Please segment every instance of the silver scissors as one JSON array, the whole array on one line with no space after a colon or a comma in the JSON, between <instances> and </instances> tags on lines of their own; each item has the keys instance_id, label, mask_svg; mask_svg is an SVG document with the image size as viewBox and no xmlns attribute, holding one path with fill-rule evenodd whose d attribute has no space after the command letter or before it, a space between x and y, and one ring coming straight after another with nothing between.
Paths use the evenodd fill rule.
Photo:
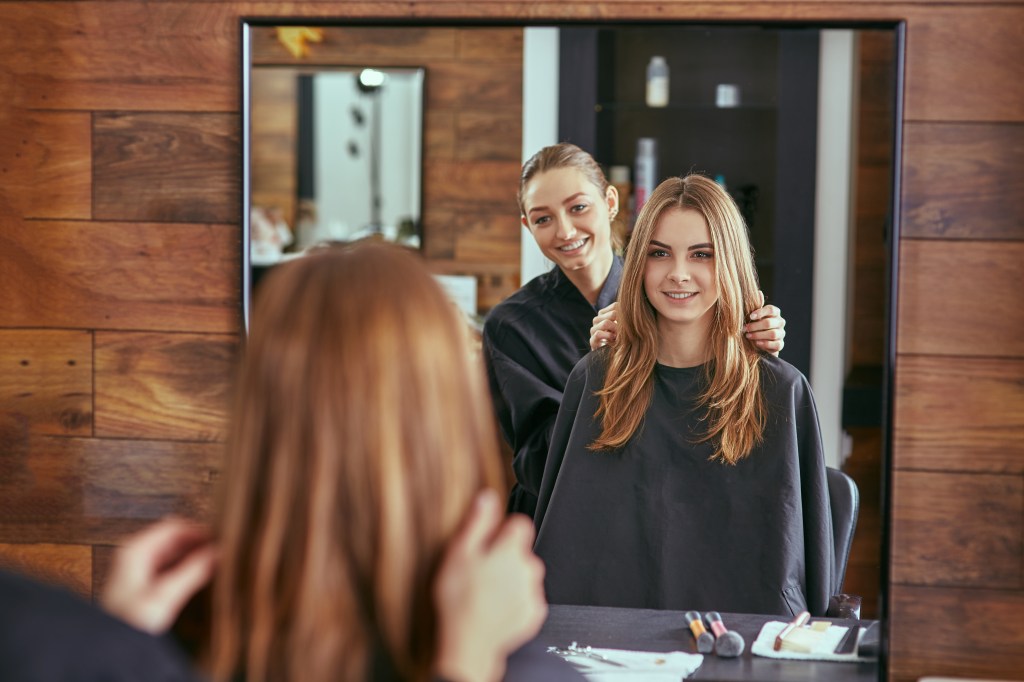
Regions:
<instances>
[{"instance_id":1,"label":"silver scissors","mask_svg":"<svg viewBox=\"0 0 1024 682\"><path fill-rule=\"evenodd\" d=\"M618 667L626 667L625 665L616 661L612 660L601 654L593 650L591 646L581 647L574 640L568 647L563 648L552 646L548 647L547 651L567 659L573 657L582 657L594 659Z\"/></svg>"}]
</instances>

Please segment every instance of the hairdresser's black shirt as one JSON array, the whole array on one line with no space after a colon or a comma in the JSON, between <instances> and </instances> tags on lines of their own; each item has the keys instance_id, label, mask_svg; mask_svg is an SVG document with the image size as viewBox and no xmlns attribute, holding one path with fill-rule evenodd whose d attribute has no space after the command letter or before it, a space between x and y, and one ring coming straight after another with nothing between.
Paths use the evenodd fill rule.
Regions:
<instances>
[{"instance_id":1,"label":"hairdresser's black shirt","mask_svg":"<svg viewBox=\"0 0 1024 682\"><path fill-rule=\"evenodd\" d=\"M517 480L509 500L509 510L533 515L549 446L550 436L569 374L578 361L589 351L589 333L596 312L616 300L622 269L622 260L616 256L596 304L592 306L564 273L557 267L533 279L491 311L484 325L483 342L491 392L501 429L514 454L512 466Z\"/></svg>"},{"instance_id":2,"label":"hairdresser's black shirt","mask_svg":"<svg viewBox=\"0 0 1024 682\"><path fill-rule=\"evenodd\" d=\"M700 414L692 408L704 382L703 367L681 369L656 365L653 401L637 433L619 451L588 451L600 431L594 392L603 386L605 350L587 355L571 373L552 438L535 519L538 531L535 550L545 562L547 595L550 603L793 615L806 608L814 615L825 614L834 567L831 518L817 414L809 384L799 370L768 354L761 359L762 384L769 414L762 444L734 466L710 460L711 443L692 444L693 436L702 434Z\"/></svg>"},{"instance_id":3,"label":"hairdresser's black shirt","mask_svg":"<svg viewBox=\"0 0 1024 682\"><path fill-rule=\"evenodd\" d=\"M59 588L51 587L17 575L0 571L0 679L22 682L134 682L195 682L199 680L182 654L170 641L153 637L130 627L76 596Z\"/></svg>"}]
</instances>

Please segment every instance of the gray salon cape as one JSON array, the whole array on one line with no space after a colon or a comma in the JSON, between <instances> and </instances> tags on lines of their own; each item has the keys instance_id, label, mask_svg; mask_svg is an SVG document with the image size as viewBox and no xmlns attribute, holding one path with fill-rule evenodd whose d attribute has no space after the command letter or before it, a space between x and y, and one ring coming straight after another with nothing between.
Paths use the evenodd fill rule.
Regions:
<instances>
[{"instance_id":1,"label":"gray salon cape","mask_svg":"<svg viewBox=\"0 0 1024 682\"><path fill-rule=\"evenodd\" d=\"M596 312L616 300L622 269L622 260L616 255L595 306L591 304L558 267L531 280L515 293L493 308L484 325L483 346L492 398L503 436L514 452L512 466L517 481L510 494L509 511L533 515L549 446L550 437L567 379L574 366L589 350L589 333Z\"/></svg>"},{"instance_id":2,"label":"gray salon cape","mask_svg":"<svg viewBox=\"0 0 1024 682\"><path fill-rule=\"evenodd\" d=\"M711 443L694 444L694 436L702 433L700 416L693 408L704 381L702 368L673 368L656 364L654 397L641 426L626 445L615 451L587 450L600 432L595 391L603 386L607 353L603 350L588 354L571 372L552 436L535 517L538 533L535 549L546 565L546 588L550 603L793 615L807 608L814 616L825 614L835 565L829 502L817 414L809 384L795 367L769 354L761 360L762 383L768 411L764 442L734 466L711 460Z\"/></svg>"}]
</instances>

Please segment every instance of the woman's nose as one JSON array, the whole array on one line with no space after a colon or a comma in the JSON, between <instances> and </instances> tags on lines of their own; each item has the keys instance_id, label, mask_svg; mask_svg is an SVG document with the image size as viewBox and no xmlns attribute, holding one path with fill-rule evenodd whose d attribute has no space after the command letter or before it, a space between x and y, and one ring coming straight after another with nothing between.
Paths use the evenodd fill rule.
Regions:
<instances>
[{"instance_id":1,"label":"woman's nose","mask_svg":"<svg viewBox=\"0 0 1024 682\"><path fill-rule=\"evenodd\" d=\"M667 276L670 281L676 284L680 284L689 280L690 276L688 272L685 268L674 268Z\"/></svg>"},{"instance_id":2,"label":"woman's nose","mask_svg":"<svg viewBox=\"0 0 1024 682\"><path fill-rule=\"evenodd\" d=\"M558 221L558 229L556 233L557 237L564 240L572 239L576 234L576 229L573 224L568 220L561 217Z\"/></svg>"}]
</instances>

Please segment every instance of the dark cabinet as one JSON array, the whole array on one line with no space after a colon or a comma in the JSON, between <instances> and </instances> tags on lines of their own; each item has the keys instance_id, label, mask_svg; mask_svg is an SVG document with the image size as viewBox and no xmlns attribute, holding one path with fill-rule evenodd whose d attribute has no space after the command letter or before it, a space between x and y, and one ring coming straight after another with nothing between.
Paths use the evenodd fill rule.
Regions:
<instances>
[{"instance_id":1,"label":"dark cabinet","mask_svg":"<svg viewBox=\"0 0 1024 682\"><path fill-rule=\"evenodd\" d=\"M651 137L657 139L659 179L696 171L720 180L734 197L748 222L761 284L769 301L781 307L787 320L786 359L805 372L809 372L815 187L819 35L815 29L754 26L708 26L660 24L562 28L560 33L559 110L559 139L576 143L593 154L606 170L618 164L634 170L638 138ZM655 55L663 57L669 66L669 104L650 108L645 101L647 65ZM739 96L734 106L717 106L718 86L723 84Z\"/></svg>"}]
</instances>

